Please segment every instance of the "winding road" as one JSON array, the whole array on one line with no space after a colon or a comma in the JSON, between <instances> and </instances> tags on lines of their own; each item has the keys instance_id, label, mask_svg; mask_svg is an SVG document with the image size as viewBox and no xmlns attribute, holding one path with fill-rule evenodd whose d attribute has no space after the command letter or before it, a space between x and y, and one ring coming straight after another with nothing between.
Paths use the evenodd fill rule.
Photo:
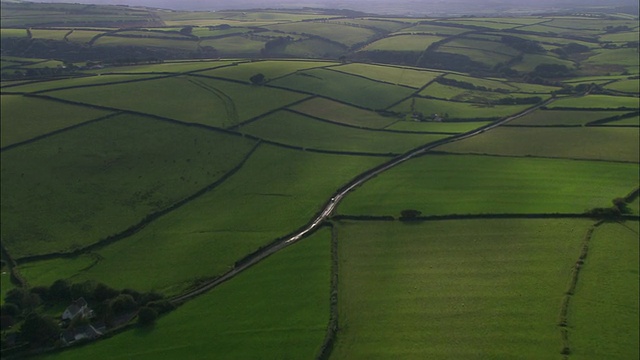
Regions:
<instances>
[{"instance_id":1,"label":"winding road","mask_svg":"<svg viewBox=\"0 0 640 360\"><path fill-rule=\"evenodd\" d=\"M406 161L419 156L437 147L479 135L530 113L556 100L554 97L524 111L474 130L430 143L412 150L383 164L371 169L355 178L336 192L317 215L305 226L295 232L260 250L248 259L217 278L205 282L196 288L170 300L173 304L178 304L204 293L214 288L271 255L300 240L318 229L333 212L341 200L351 191L378 175Z\"/></svg>"}]
</instances>

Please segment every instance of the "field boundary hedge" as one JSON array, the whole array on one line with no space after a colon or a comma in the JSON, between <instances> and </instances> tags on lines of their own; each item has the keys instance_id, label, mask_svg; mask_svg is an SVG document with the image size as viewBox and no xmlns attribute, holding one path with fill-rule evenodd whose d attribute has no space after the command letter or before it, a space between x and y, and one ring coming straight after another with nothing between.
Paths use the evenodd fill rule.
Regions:
<instances>
[{"instance_id":1,"label":"field boundary hedge","mask_svg":"<svg viewBox=\"0 0 640 360\"><path fill-rule=\"evenodd\" d=\"M600 220L589 228L583 239L579 257L572 269L569 283L561 303L558 325L557 325L560 329L562 344L562 349L560 353L563 357L566 360L571 353L570 340L569 342L568 315L570 303L575 291L579 277L580 271L587 257L590 243L594 233L597 228L605 222Z\"/></svg>"},{"instance_id":2,"label":"field boundary hedge","mask_svg":"<svg viewBox=\"0 0 640 360\"><path fill-rule=\"evenodd\" d=\"M327 223L331 230L331 274L330 297L330 317L324 341L316 357L317 360L328 360L330 356L334 346L337 334L339 330L338 317L338 288L339 278L338 237L337 232L333 223L329 222Z\"/></svg>"},{"instance_id":3,"label":"field boundary hedge","mask_svg":"<svg viewBox=\"0 0 640 360\"><path fill-rule=\"evenodd\" d=\"M488 219L608 219L612 216L604 215L586 213L534 213L530 214L516 213L473 214L455 214L418 216L411 218L400 219L390 215L363 215L341 214L333 216L332 219L338 221L342 220L357 221L401 221L406 223L430 221L459 220ZM635 221L640 220L640 215L628 214L622 214L615 217L616 219L631 220ZM637 194L637 189L633 194Z\"/></svg>"},{"instance_id":4,"label":"field boundary hedge","mask_svg":"<svg viewBox=\"0 0 640 360\"><path fill-rule=\"evenodd\" d=\"M454 155L466 155L483 156L498 157L521 158L531 158L540 159L561 160L583 161L606 162L610 163L631 164L636 164L638 162L632 161L605 159L582 158L566 157L554 157L550 156L528 155L517 155L495 154L491 153L457 152L435 151L430 151L429 154Z\"/></svg>"},{"instance_id":5,"label":"field boundary hedge","mask_svg":"<svg viewBox=\"0 0 640 360\"><path fill-rule=\"evenodd\" d=\"M164 209L151 213L144 217L141 221L116 234L108 236L92 244L69 252L59 252L44 254L26 256L15 260L18 262L29 262L61 258L71 258L87 252L93 251L133 235L144 228L153 221L183 206L217 187L223 183L238 172L255 152L262 143L258 141L254 146L237 165L215 181L189 196L178 201Z\"/></svg>"}]
</instances>

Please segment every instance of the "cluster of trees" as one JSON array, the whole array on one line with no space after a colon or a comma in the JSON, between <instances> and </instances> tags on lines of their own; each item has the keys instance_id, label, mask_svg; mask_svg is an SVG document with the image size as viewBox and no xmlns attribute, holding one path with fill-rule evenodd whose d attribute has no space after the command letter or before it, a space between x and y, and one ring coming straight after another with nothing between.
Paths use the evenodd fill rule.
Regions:
<instances>
[{"instance_id":1,"label":"cluster of trees","mask_svg":"<svg viewBox=\"0 0 640 360\"><path fill-rule=\"evenodd\" d=\"M16 288L8 291L5 297L5 302L0 308L0 318L3 331L11 328L15 325L20 325L18 333L19 341L28 343L33 347L51 346L56 344L63 329L85 324L99 322L108 328L112 327L116 318L124 314L138 313L138 322L142 325L153 323L159 314L173 310L174 306L160 294L153 292L143 293L130 289L116 290L102 283L91 281L87 281L79 283L71 283L66 280L58 280L49 286L39 286L28 288ZM65 308L78 298L84 298L95 315L92 319L79 318L68 324L61 324L57 319L41 314L46 310L54 308Z\"/></svg>"},{"instance_id":2,"label":"cluster of trees","mask_svg":"<svg viewBox=\"0 0 640 360\"><path fill-rule=\"evenodd\" d=\"M454 79L439 77L435 81L443 85L452 86L469 90L488 91L504 93L508 93L508 90L504 89L491 89L484 86L478 86L473 84L469 82L459 81Z\"/></svg>"}]
</instances>

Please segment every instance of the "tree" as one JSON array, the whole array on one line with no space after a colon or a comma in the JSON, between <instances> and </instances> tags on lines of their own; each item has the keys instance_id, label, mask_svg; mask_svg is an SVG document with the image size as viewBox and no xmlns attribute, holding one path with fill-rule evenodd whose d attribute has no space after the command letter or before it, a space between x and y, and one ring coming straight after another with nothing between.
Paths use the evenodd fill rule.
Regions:
<instances>
[{"instance_id":1,"label":"tree","mask_svg":"<svg viewBox=\"0 0 640 360\"><path fill-rule=\"evenodd\" d=\"M49 289L49 295L53 301L57 301L59 302L66 301L70 301L72 300L71 296L70 285L67 280L59 279L52 284Z\"/></svg>"},{"instance_id":2,"label":"tree","mask_svg":"<svg viewBox=\"0 0 640 360\"><path fill-rule=\"evenodd\" d=\"M20 329L20 332L23 338L30 343L36 345L46 345L54 342L58 337L60 330L56 321L49 317L43 316L36 313L30 313L26 318Z\"/></svg>"},{"instance_id":3,"label":"tree","mask_svg":"<svg viewBox=\"0 0 640 360\"><path fill-rule=\"evenodd\" d=\"M158 316L158 315L157 311L150 307L145 306L145 307L140 308L139 312L138 313L138 324L142 326L148 326L154 323Z\"/></svg>"},{"instance_id":4,"label":"tree","mask_svg":"<svg viewBox=\"0 0 640 360\"><path fill-rule=\"evenodd\" d=\"M265 80L265 75L261 73L259 73L250 77L250 80L253 84L258 85L263 84Z\"/></svg>"},{"instance_id":5,"label":"tree","mask_svg":"<svg viewBox=\"0 0 640 360\"><path fill-rule=\"evenodd\" d=\"M132 296L128 294L120 294L110 302L110 307L114 314L121 314L125 312L135 310L137 306L136 302Z\"/></svg>"},{"instance_id":6,"label":"tree","mask_svg":"<svg viewBox=\"0 0 640 360\"><path fill-rule=\"evenodd\" d=\"M191 26L184 26L179 32L184 35L191 35L193 30L193 27Z\"/></svg>"}]
</instances>

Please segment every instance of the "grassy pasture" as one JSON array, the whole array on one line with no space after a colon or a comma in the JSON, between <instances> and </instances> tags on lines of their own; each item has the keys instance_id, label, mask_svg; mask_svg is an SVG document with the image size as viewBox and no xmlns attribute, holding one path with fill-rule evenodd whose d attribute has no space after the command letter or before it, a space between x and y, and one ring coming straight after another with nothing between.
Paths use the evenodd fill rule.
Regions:
<instances>
[{"instance_id":1,"label":"grassy pasture","mask_svg":"<svg viewBox=\"0 0 640 360\"><path fill-rule=\"evenodd\" d=\"M358 26L371 27L387 32L395 32L410 26L412 25L410 23L395 21L390 21L382 19L341 19L337 19L329 20L328 23L334 23L346 25L354 25Z\"/></svg>"},{"instance_id":2,"label":"grassy pasture","mask_svg":"<svg viewBox=\"0 0 640 360\"><path fill-rule=\"evenodd\" d=\"M151 331L138 329L120 334L92 345L68 350L59 354L43 357L45 359L84 359L88 356L97 359L121 359L125 358L148 359L168 358L199 359L210 358L213 354L227 358L248 359L254 358L267 359L310 359L316 355L324 338L329 317L330 241L330 230L323 229L302 242L282 251L214 290L187 303L175 311L159 319Z\"/></svg>"},{"instance_id":3,"label":"grassy pasture","mask_svg":"<svg viewBox=\"0 0 640 360\"><path fill-rule=\"evenodd\" d=\"M227 61L223 60L194 60L190 61L166 61L160 64L135 65L115 67L110 67L99 70L107 74L112 72L119 73L179 73L199 71L207 69L211 69L239 63L243 60L231 60Z\"/></svg>"},{"instance_id":4,"label":"grassy pasture","mask_svg":"<svg viewBox=\"0 0 640 360\"><path fill-rule=\"evenodd\" d=\"M45 61L33 63L28 65L25 65L21 68L25 69L36 68L55 68L61 66L63 66L64 62L57 60L45 60Z\"/></svg>"},{"instance_id":5,"label":"grassy pasture","mask_svg":"<svg viewBox=\"0 0 640 360\"><path fill-rule=\"evenodd\" d=\"M364 42L368 40L376 34L374 30L332 23L316 22L297 22L295 23L280 24L265 26L267 29L280 31L297 34L306 34L318 36L335 41L350 47L356 44Z\"/></svg>"},{"instance_id":6,"label":"grassy pasture","mask_svg":"<svg viewBox=\"0 0 640 360\"><path fill-rule=\"evenodd\" d=\"M324 119L349 125L377 129L384 128L399 120L396 118L383 116L375 112L365 110L323 98L316 97L291 107L291 109L313 116Z\"/></svg>"},{"instance_id":7,"label":"grassy pasture","mask_svg":"<svg viewBox=\"0 0 640 360\"><path fill-rule=\"evenodd\" d=\"M196 27L192 29L192 34L201 38L234 34L243 34L254 31L252 29L244 27L233 27L226 29L211 29L207 27Z\"/></svg>"},{"instance_id":8,"label":"grassy pasture","mask_svg":"<svg viewBox=\"0 0 640 360\"><path fill-rule=\"evenodd\" d=\"M630 80L625 80L619 81L606 85L605 88L611 90L623 92L636 94L640 93L640 79L632 79Z\"/></svg>"},{"instance_id":9,"label":"grassy pasture","mask_svg":"<svg viewBox=\"0 0 640 360\"><path fill-rule=\"evenodd\" d=\"M633 117L620 120L609 122L605 124L608 126L640 126L640 116L637 116Z\"/></svg>"},{"instance_id":10,"label":"grassy pasture","mask_svg":"<svg viewBox=\"0 0 640 360\"><path fill-rule=\"evenodd\" d=\"M328 123L287 111L280 111L242 127L239 131L248 133L261 138L287 144L314 149L359 152L382 154L393 153L403 153L411 149L447 137L442 135L409 134L387 133L341 126Z\"/></svg>"},{"instance_id":11,"label":"grassy pasture","mask_svg":"<svg viewBox=\"0 0 640 360\"><path fill-rule=\"evenodd\" d=\"M319 95L353 104L357 106L373 109L383 109L402 99L412 95L412 90L406 88L378 82L334 71L320 69L316 69L296 73L273 81L270 84L292 89L310 92Z\"/></svg>"},{"instance_id":12,"label":"grassy pasture","mask_svg":"<svg viewBox=\"0 0 640 360\"><path fill-rule=\"evenodd\" d=\"M385 129L391 130L412 131L440 132L459 133L467 132L488 124L491 122L428 122L406 121L398 121Z\"/></svg>"},{"instance_id":13,"label":"grassy pasture","mask_svg":"<svg viewBox=\"0 0 640 360\"><path fill-rule=\"evenodd\" d=\"M312 38L301 41L298 41L288 44L285 49L285 53L291 57L306 58L336 58L344 54L345 49L342 45L333 43L326 40L316 38Z\"/></svg>"},{"instance_id":14,"label":"grassy pasture","mask_svg":"<svg viewBox=\"0 0 640 360\"><path fill-rule=\"evenodd\" d=\"M387 37L369 44L361 50L365 51L423 51L432 44L443 39L443 37L428 35L398 35Z\"/></svg>"},{"instance_id":15,"label":"grassy pasture","mask_svg":"<svg viewBox=\"0 0 640 360\"><path fill-rule=\"evenodd\" d=\"M628 221L620 224L607 223L597 228L589 245L588 257L581 270L575 294L572 298L569 309L569 338L573 357L580 359L600 358L617 359L630 359L639 357L639 330L637 321L639 313L638 289L638 258L639 254L638 243L638 222Z\"/></svg>"},{"instance_id":16,"label":"grassy pasture","mask_svg":"<svg viewBox=\"0 0 640 360\"><path fill-rule=\"evenodd\" d=\"M464 48L475 49L491 52L501 55L511 56L517 56L519 53L519 51L500 42L496 41L484 40L476 38L470 38L460 37L446 43L446 47ZM493 35L489 38L492 39Z\"/></svg>"},{"instance_id":17,"label":"grassy pasture","mask_svg":"<svg viewBox=\"0 0 640 360\"><path fill-rule=\"evenodd\" d=\"M576 64L570 60L566 60L551 56L536 54L524 54L522 61L517 63L510 67L514 70L521 72L530 72L534 70L537 66L544 64L548 64L563 65L570 69L575 68Z\"/></svg>"},{"instance_id":18,"label":"grassy pasture","mask_svg":"<svg viewBox=\"0 0 640 360\"><path fill-rule=\"evenodd\" d=\"M79 86L115 83L126 81L152 79L158 77L158 75L109 75L107 76L92 76L55 80L51 80L25 83L19 86L10 87L11 91L18 92L32 93L33 92L45 92L55 89Z\"/></svg>"},{"instance_id":19,"label":"grassy pasture","mask_svg":"<svg viewBox=\"0 0 640 360\"><path fill-rule=\"evenodd\" d=\"M534 84L515 82L509 82L509 84L518 88L520 92L527 93L543 94L547 94L560 88L556 86L548 86L544 85Z\"/></svg>"},{"instance_id":20,"label":"grassy pasture","mask_svg":"<svg viewBox=\"0 0 640 360\"><path fill-rule=\"evenodd\" d=\"M69 41L79 43L87 43L96 36L104 33L105 31L83 30L81 30L75 29L67 38Z\"/></svg>"},{"instance_id":21,"label":"grassy pasture","mask_svg":"<svg viewBox=\"0 0 640 360\"><path fill-rule=\"evenodd\" d=\"M290 150L262 144L237 174L215 189L164 216L159 218L134 235L98 251L101 260L92 267L87 268L93 260L89 257L74 259L44 261L21 266L21 271L31 284L49 284L57 278L71 278L75 281L95 279L117 288L133 288L142 291L155 290L171 295L181 292L197 279L213 277L229 270L238 259L279 237L286 235L306 223L337 188L360 173L380 163L381 158L322 154Z\"/></svg>"},{"instance_id":22,"label":"grassy pasture","mask_svg":"<svg viewBox=\"0 0 640 360\"><path fill-rule=\"evenodd\" d=\"M479 62L487 66L493 67L499 63L504 63L509 62L512 58L512 56L476 48L461 47L445 45L438 48L438 52L462 55L466 56L476 62Z\"/></svg>"},{"instance_id":23,"label":"grassy pasture","mask_svg":"<svg viewBox=\"0 0 640 360\"><path fill-rule=\"evenodd\" d=\"M167 38L185 40L192 40L192 38L188 36L183 35L182 33L176 32L163 31L159 32L155 31L133 30L126 30L124 31L120 31L116 34L125 36L129 35L145 37L146 38Z\"/></svg>"},{"instance_id":24,"label":"grassy pasture","mask_svg":"<svg viewBox=\"0 0 640 360\"><path fill-rule=\"evenodd\" d=\"M572 267L580 251L580 244L590 222L582 220L468 220L464 221L432 221L410 225L397 222L340 222L338 228L340 264L339 300L340 330L332 359L400 358L405 359L552 359L561 357L560 333L556 325L561 302Z\"/></svg>"},{"instance_id":25,"label":"grassy pasture","mask_svg":"<svg viewBox=\"0 0 640 360\"><path fill-rule=\"evenodd\" d=\"M461 75L455 74L446 74L445 78L463 82L467 82L472 84L478 87L482 86L488 89L500 89L510 91L518 91L519 88L512 84L502 81L479 78ZM522 85L518 83L517 85Z\"/></svg>"},{"instance_id":26,"label":"grassy pasture","mask_svg":"<svg viewBox=\"0 0 640 360\"><path fill-rule=\"evenodd\" d=\"M302 99L304 95L284 90L239 84L220 80L182 76L150 81L57 91L49 94L56 97L98 105L109 106L122 109L138 111L185 121L221 127L228 127L261 114ZM133 94L145 94L145 97L141 99Z\"/></svg>"},{"instance_id":27,"label":"grassy pasture","mask_svg":"<svg viewBox=\"0 0 640 360\"><path fill-rule=\"evenodd\" d=\"M605 19L583 18L576 17L572 18L568 17L555 17L550 21L545 23L545 25L553 26L563 28L582 30L591 30L599 32L604 32L604 28L607 26L627 26L633 28L638 27L638 21L617 20Z\"/></svg>"},{"instance_id":28,"label":"grassy pasture","mask_svg":"<svg viewBox=\"0 0 640 360\"><path fill-rule=\"evenodd\" d=\"M25 39L28 35L25 29L15 29L4 28L0 29L0 38L4 38L21 37L25 37Z\"/></svg>"},{"instance_id":29,"label":"grassy pasture","mask_svg":"<svg viewBox=\"0 0 640 360\"><path fill-rule=\"evenodd\" d=\"M456 35L465 32L469 31L468 29L446 26L440 26L432 23L430 24L421 24L415 25L409 28L404 29L398 33L404 34L407 33L424 33L436 35Z\"/></svg>"},{"instance_id":30,"label":"grassy pasture","mask_svg":"<svg viewBox=\"0 0 640 360\"><path fill-rule=\"evenodd\" d=\"M427 155L401 165L373 179L345 198L338 208L339 214L360 215L388 215L399 216L403 209L416 209L427 215L510 213L581 213L591 208L611 206L611 200L629 193L637 184L638 164L626 164L550 159L512 158L471 155Z\"/></svg>"},{"instance_id":31,"label":"grassy pasture","mask_svg":"<svg viewBox=\"0 0 640 360\"><path fill-rule=\"evenodd\" d=\"M445 85L438 83L433 83L420 92L420 95L425 96L433 97L441 99L475 103L488 103L502 99L509 98L526 98L534 96L530 94L512 93L506 94L502 93L486 91L470 90L452 86ZM542 94L536 96L544 99L548 98L551 96Z\"/></svg>"},{"instance_id":32,"label":"grassy pasture","mask_svg":"<svg viewBox=\"0 0 640 360\"><path fill-rule=\"evenodd\" d=\"M613 43L619 42L623 43L632 42L636 42L640 41L640 36L636 28L636 31L628 32L623 32L607 34L601 35L599 38L600 42L615 42Z\"/></svg>"},{"instance_id":33,"label":"grassy pasture","mask_svg":"<svg viewBox=\"0 0 640 360\"><path fill-rule=\"evenodd\" d=\"M497 30L511 29L522 24L499 21L494 21L486 19L479 20L481 21L473 20L458 20L452 21L448 20L440 21L445 23L480 27Z\"/></svg>"},{"instance_id":34,"label":"grassy pasture","mask_svg":"<svg viewBox=\"0 0 640 360\"><path fill-rule=\"evenodd\" d=\"M140 117L122 115L63 133L2 153L2 193L11 195L2 197L2 242L15 257L71 250L88 245L139 222L149 213L161 210L207 186L235 166L251 148L253 141Z\"/></svg>"},{"instance_id":35,"label":"grassy pasture","mask_svg":"<svg viewBox=\"0 0 640 360\"><path fill-rule=\"evenodd\" d=\"M596 51L596 55L593 56L584 61L586 62L584 63L596 66L610 66L614 65L625 68L629 73L636 74L639 72L638 68L640 64L637 50L632 48L623 48L621 49L604 49Z\"/></svg>"},{"instance_id":36,"label":"grassy pasture","mask_svg":"<svg viewBox=\"0 0 640 360\"><path fill-rule=\"evenodd\" d=\"M249 56L259 54L264 47L266 41L256 40L243 36L232 36L216 39L205 39L200 42L200 46L210 46L216 49L224 56Z\"/></svg>"},{"instance_id":37,"label":"grassy pasture","mask_svg":"<svg viewBox=\"0 0 640 360\"><path fill-rule=\"evenodd\" d=\"M94 42L93 46L129 46L150 47L165 48L188 51L196 51L198 46L198 42L191 40L177 40L158 38L134 38L113 36L105 35Z\"/></svg>"},{"instance_id":38,"label":"grassy pasture","mask_svg":"<svg viewBox=\"0 0 640 360\"><path fill-rule=\"evenodd\" d=\"M590 109L597 108L616 109L621 107L626 108L636 108L640 107L639 101L637 97L628 97L604 95L586 95L588 96L576 97L571 97L560 99L548 105L550 109L565 107L568 108L579 108Z\"/></svg>"},{"instance_id":39,"label":"grassy pasture","mask_svg":"<svg viewBox=\"0 0 640 360\"><path fill-rule=\"evenodd\" d=\"M67 33L71 30L42 29L31 29L32 37L34 39L38 39L53 40L62 41Z\"/></svg>"},{"instance_id":40,"label":"grassy pasture","mask_svg":"<svg viewBox=\"0 0 640 360\"><path fill-rule=\"evenodd\" d=\"M263 74L267 80L278 78L297 71L313 68L329 66L335 64L334 62L312 61L258 61L254 62L249 62L241 63L236 66L228 67L200 73L202 74L226 78L234 80L244 81L250 83L250 77L259 73Z\"/></svg>"},{"instance_id":41,"label":"grassy pasture","mask_svg":"<svg viewBox=\"0 0 640 360\"><path fill-rule=\"evenodd\" d=\"M367 77L373 79L396 84L419 88L443 74L442 73L430 71L401 67L366 64L356 64L352 63L335 67L333 69L348 73Z\"/></svg>"},{"instance_id":42,"label":"grassy pasture","mask_svg":"<svg viewBox=\"0 0 640 360\"><path fill-rule=\"evenodd\" d=\"M462 103L443 100L420 98L415 98L415 106L412 106L414 99L406 100L390 109L390 110L405 113L410 113L417 111L427 116L434 114L442 115L447 113L450 119L491 119L504 117L518 113L531 106L529 105L489 105L469 103Z\"/></svg>"},{"instance_id":43,"label":"grassy pasture","mask_svg":"<svg viewBox=\"0 0 640 360\"><path fill-rule=\"evenodd\" d=\"M584 125L590 122L606 118L624 114L626 112L600 111L596 112L592 111L578 111L556 110L538 110L530 114L526 115L511 122L508 124L534 126L573 125Z\"/></svg>"},{"instance_id":44,"label":"grassy pasture","mask_svg":"<svg viewBox=\"0 0 640 360\"><path fill-rule=\"evenodd\" d=\"M469 153L520 156L534 156L568 158L603 160L635 162L640 161L639 151L637 145L640 141L640 134L636 130L620 128L598 127L574 128L530 128L522 129L511 127L505 127L496 129L478 136L438 148L440 150L461 153Z\"/></svg>"},{"instance_id":45,"label":"grassy pasture","mask_svg":"<svg viewBox=\"0 0 640 360\"><path fill-rule=\"evenodd\" d=\"M85 107L69 105L54 101L25 97L17 95L1 95L1 117L1 146L3 147L31 139L44 134L104 116L110 112Z\"/></svg>"}]
</instances>

